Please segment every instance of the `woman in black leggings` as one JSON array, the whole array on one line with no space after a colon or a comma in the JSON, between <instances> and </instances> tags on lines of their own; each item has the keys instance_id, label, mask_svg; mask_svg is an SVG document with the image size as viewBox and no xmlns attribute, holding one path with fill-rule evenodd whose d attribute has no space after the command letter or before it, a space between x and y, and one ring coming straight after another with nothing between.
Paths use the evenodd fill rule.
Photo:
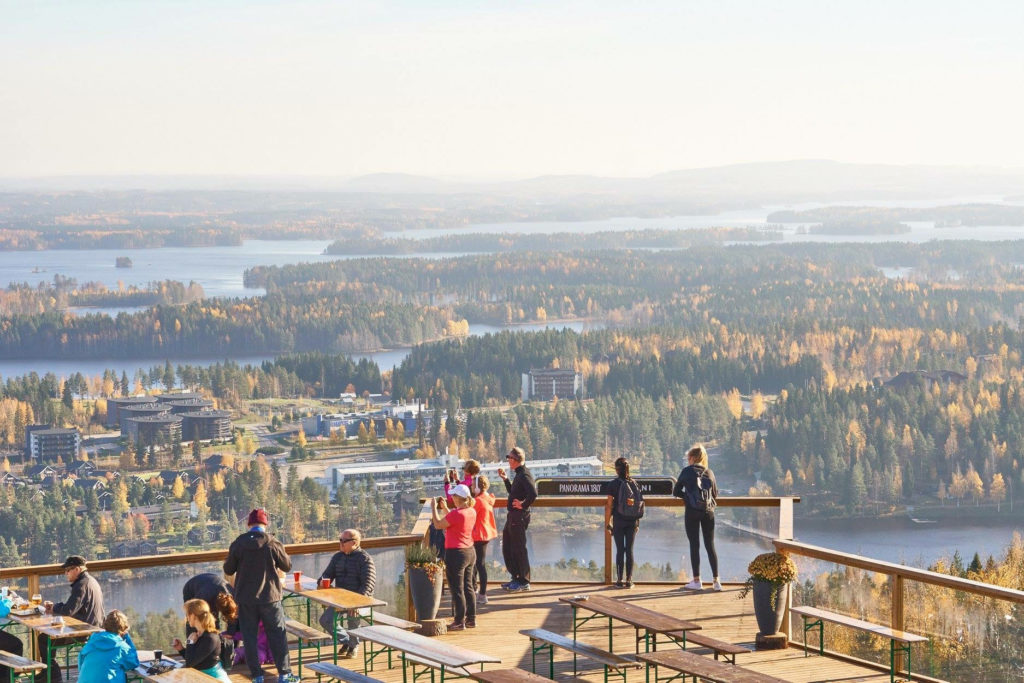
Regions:
<instances>
[{"instance_id":1,"label":"woman in black leggings","mask_svg":"<svg viewBox=\"0 0 1024 683\"><path fill-rule=\"evenodd\" d=\"M608 494L606 506L610 511L611 519L609 530L612 534L616 548L616 562L617 578L615 586L619 588L631 588L635 585L632 580L634 565L634 557L633 550L635 537L639 524L639 518L627 518L621 513L617 504L620 494L620 489L629 482L635 486L630 477L630 470L628 462L625 458L619 457L614 464L617 476L608 486ZM623 582L623 574L624 566L626 578Z\"/></svg>"},{"instance_id":2,"label":"woman in black leggings","mask_svg":"<svg viewBox=\"0 0 1024 683\"><path fill-rule=\"evenodd\" d=\"M713 576L713 589L720 592L722 588L719 578L718 559L714 544L714 533L715 525L714 510L718 492L714 475L708 466L708 456L704 447L699 445L690 449L687 454L688 464L681 472L675 486L673 495L684 499L686 503L684 526L689 543L693 580L683 588L693 590L703 590L700 571L700 536L703 535L704 543Z\"/></svg>"}]
</instances>

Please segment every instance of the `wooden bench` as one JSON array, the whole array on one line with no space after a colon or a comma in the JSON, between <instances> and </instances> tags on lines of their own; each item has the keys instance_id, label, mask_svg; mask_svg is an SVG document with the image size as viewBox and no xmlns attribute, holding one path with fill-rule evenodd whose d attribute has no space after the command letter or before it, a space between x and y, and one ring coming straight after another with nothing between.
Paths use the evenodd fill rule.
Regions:
<instances>
[{"instance_id":1,"label":"wooden bench","mask_svg":"<svg viewBox=\"0 0 1024 683\"><path fill-rule=\"evenodd\" d=\"M285 629L287 633L296 636L298 645L298 674L301 678L302 673L303 659L303 642L315 646L317 653L317 660L321 659L321 647L324 642L333 640L332 636L324 632L295 620L290 619L286 619L285 624Z\"/></svg>"},{"instance_id":2,"label":"wooden bench","mask_svg":"<svg viewBox=\"0 0 1024 683\"><path fill-rule=\"evenodd\" d=\"M48 669L46 664L14 654L4 650L0 650L0 665L7 667L10 671L10 683L14 683L15 679L23 676L34 675L38 672Z\"/></svg>"},{"instance_id":3,"label":"wooden bench","mask_svg":"<svg viewBox=\"0 0 1024 683\"><path fill-rule=\"evenodd\" d=\"M403 619L391 615L380 613L373 613L373 624L392 626L406 631L415 632L420 629L420 624L416 622ZM373 671L374 660L379 656L386 654L387 658L388 668L392 668L392 658L393 648L383 646L378 649L374 649L371 642L364 649L364 662L365 670L369 671Z\"/></svg>"},{"instance_id":4,"label":"wooden bench","mask_svg":"<svg viewBox=\"0 0 1024 683\"><path fill-rule=\"evenodd\" d=\"M430 675L433 681L433 669L440 669L442 683L450 673L460 677L468 676L470 667L478 665L482 671L484 663L500 663L501 659L492 655L471 650L446 641L439 641L389 625L376 624L355 629L349 631L363 642L386 646L402 653L403 681L406 677L405 668L407 664L412 666L412 680L416 681L421 675L416 669L417 665L424 665L431 668Z\"/></svg>"},{"instance_id":5,"label":"wooden bench","mask_svg":"<svg viewBox=\"0 0 1024 683\"><path fill-rule=\"evenodd\" d=\"M550 678L554 679L554 647L564 649L573 653L573 676L577 674L576 655L582 655L603 665L606 683L612 670L625 681L627 669L637 669L643 666L632 657L624 657L543 629L526 629L519 632L529 637L531 641L532 672L536 673L536 653L546 650L549 655L549 670Z\"/></svg>"},{"instance_id":6,"label":"wooden bench","mask_svg":"<svg viewBox=\"0 0 1024 683\"><path fill-rule=\"evenodd\" d=\"M817 628L819 632L819 654L824 654L823 623L827 621L890 639L890 682L894 683L896 672L896 651L906 654L907 678L911 679L911 644L929 641L926 637L880 625L834 612L807 606L790 607L791 613L802 617L804 626L804 643L805 657L808 653L807 644L807 631Z\"/></svg>"},{"instance_id":7,"label":"wooden bench","mask_svg":"<svg viewBox=\"0 0 1024 683\"><path fill-rule=\"evenodd\" d=\"M760 673L732 664L728 664L682 650L644 653L637 655L638 659L655 668L655 683L691 676L715 683L786 683L783 679ZM666 667L679 673L666 677L658 677L658 667Z\"/></svg>"},{"instance_id":8,"label":"wooden bench","mask_svg":"<svg viewBox=\"0 0 1024 683\"><path fill-rule=\"evenodd\" d=\"M317 673L318 682L324 676L340 681L345 681L351 683L370 683L379 682L380 679L373 678L365 675L328 662L314 662L307 666L308 669Z\"/></svg>"},{"instance_id":9,"label":"wooden bench","mask_svg":"<svg viewBox=\"0 0 1024 683\"><path fill-rule=\"evenodd\" d=\"M372 616L374 624L380 624L392 626L409 631L415 631L420 628L420 624L416 622L403 619L391 615L380 613L374 613Z\"/></svg>"},{"instance_id":10,"label":"wooden bench","mask_svg":"<svg viewBox=\"0 0 1024 683\"><path fill-rule=\"evenodd\" d=\"M705 634L694 631L668 632L666 635L675 640L681 640L684 646L691 644L712 650L714 654L714 659L718 660L722 655L728 663L735 664L736 654L743 654L752 652L747 647L716 639Z\"/></svg>"},{"instance_id":11,"label":"wooden bench","mask_svg":"<svg viewBox=\"0 0 1024 683\"><path fill-rule=\"evenodd\" d=\"M539 675L519 668L511 668L509 669L499 669L483 672L479 672L471 674L471 678L484 683L550 683L550 680Z\"/></svg>"}]
</instances>

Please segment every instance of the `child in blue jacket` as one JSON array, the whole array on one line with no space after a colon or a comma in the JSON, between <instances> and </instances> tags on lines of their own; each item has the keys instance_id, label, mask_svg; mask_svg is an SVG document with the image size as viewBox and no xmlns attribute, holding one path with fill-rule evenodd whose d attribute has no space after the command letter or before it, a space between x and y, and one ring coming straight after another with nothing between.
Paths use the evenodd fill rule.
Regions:
<instances>
[{"instance_id":1,"label":"child in blue jacket","mask_svg":"<svg viewBox=\"0 0 1024 683\"><path fill-rule=\"evenodd\" d=\"M126 672L139 667L138 655L134 644L128 632L129 623L125 615L119 610L113 610L107 614L102 624L104 631L92 634L78 655L79 678L79 683L126 683Z\"/></svg>"}]
</instances>

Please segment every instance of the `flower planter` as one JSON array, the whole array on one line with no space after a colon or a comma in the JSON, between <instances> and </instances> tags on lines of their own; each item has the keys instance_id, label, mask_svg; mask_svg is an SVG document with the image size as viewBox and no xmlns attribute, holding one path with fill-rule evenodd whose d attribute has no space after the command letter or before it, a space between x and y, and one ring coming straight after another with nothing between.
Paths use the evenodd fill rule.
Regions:
<instances>
[{"instance_id":1,"label":"flower planter","mask_svg":"<svg viewBox=\"0 0 1024 683\"><path fill-rule=\"evenodd\" d=\"M415 566L407 566L407 572L411 596L416 613L417 620L421 622L435 619L440 606L443 582L443 572L436 568L430 573L423 568Z\"/></svg>"},{"instance_id":2,"label":"flower planter","mask_svg":"<svg viewBox=\"0 0 1024 683\"><path fill-rule=\"evenodd\" d=\"M773 635L780 630L788 602L789 583L778 584L762 580L754 579L752 583L753 601L754 612L760 635Z\"/></svg>"}]
</instances>

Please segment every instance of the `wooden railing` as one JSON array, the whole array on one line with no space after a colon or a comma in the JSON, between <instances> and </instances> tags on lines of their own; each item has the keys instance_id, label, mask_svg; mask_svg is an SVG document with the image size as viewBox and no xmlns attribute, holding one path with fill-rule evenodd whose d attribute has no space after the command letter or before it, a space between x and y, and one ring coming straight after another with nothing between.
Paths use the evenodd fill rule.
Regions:
<instances>
[{"instance_id":1,"label":"wooden railing","mask_svg":"<svg viewBox=\"0 0 1024 683\"><path fill-rule=\"evenodd\" d=\"M113 571L193 564L224 562L229 551L225 549L101 560L89 560L88 565L91 574ZM59 564L50 564L7 568L0 568L0 583L9 579L26 578L28 595L40 593L40 577L61 575L63 571ZM403 548L409 545L422 542L423 533L417 533L387 537L363 538L361 548L370 549ZM337 540L284 545L290 556L338 552L339 544ZM407 587L407 604L411 606ZM418 519L417 527L425 528ZM426 523L429 524L429 509Z\"/></svg>"},{"instance_id":2,"label":"wooden railing","mask_svg":"<svg viewBox=\"0 0 1024 683\"><path fill-rule=\"evenodd\" d=\"M976 596L1003 600L1017 604L1024 604L1024 591L1007 588L941 573L878 560L781 538L774 541L777 550L791 554L886 575L889 577L891 598L890 609L890 626L894 629L905 630L905 616L904 585L906 581L914 581L933 586L950 589ZM896 669L901 670L904 666L902 654L897 654ZM793 640L791 629L787 624L784 628L790 639Z\"/></svg>"},{"instance_id":3,"label":"wooden railing","mask_svg":"<svg viewBox=\"0 0 1024 683\"><path fill-rule=\"evenodd\" d=\"M223 549L89 561L89 569L94 574L120 570L221 562L227 557L227 548ZM793 504L800 501L798 497L722 497L718 499L718 507L779 508L777 538L788 539L793 538ZM364 549L404 548L410 545L427 542L431 519L429 501L423 505L410 534L397 536L364 538L361 545ZM62 575L62 570L59 564L49 564L8 568L0 568L0 581L18 578L27 578L29 594L39 593L40 577ZM604 510L607 498L603 496L538 498L533 504L534 508L586 507ZM286 544L286 551L292 556L338 552L338 540ZM612 535L606 531L604 549L604 583L610 583L612 575ZM644 500L648 507L685 507L684 501L675 498L650 496ZM409 585L406 581L406 599L409 619L413 618L413 608L409 593ZM495 508L505 508L506 498L497 498Z\"/></svg>"}]
</instances>

